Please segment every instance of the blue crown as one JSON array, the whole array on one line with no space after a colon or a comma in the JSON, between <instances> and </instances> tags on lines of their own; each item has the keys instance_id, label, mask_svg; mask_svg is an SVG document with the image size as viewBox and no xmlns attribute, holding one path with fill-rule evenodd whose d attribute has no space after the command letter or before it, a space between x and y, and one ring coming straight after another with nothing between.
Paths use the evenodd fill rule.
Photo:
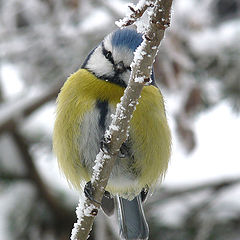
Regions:
<instances>
[{"instance_id":1,"label":"blue crown","mask_svg":"<svg viewBox=\"0 0 240 240\"><path fill-rule=\"evenodd\" d=\"M120 29L113 32L112 39L112 43L113 47L127 47L133 51L134 52L138 46L142 43L143 39L142 40L142 35L134 30L130 29Z\"/></svg>"}]
</instances>

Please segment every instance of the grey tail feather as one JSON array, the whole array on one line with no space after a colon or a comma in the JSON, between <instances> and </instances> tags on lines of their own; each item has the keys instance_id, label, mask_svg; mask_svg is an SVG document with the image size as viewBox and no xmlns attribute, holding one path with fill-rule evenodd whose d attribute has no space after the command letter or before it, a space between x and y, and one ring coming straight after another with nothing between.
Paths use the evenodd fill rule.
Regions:
<instances>
[{"instance_id":1,"label":"grey tail feather","mask_svg":"<svg viewBox=\"0 0 240 240\"><path fill-rule=\"evenodd\" d=\"M149 230L148 225L146 221L142 206L141 196L139 195L132 200L131 201L120 197L117 197L118 212L118 216L120 224L120 236L126 240L147 240L149 235Z\"/></svg>"}]
</instances>

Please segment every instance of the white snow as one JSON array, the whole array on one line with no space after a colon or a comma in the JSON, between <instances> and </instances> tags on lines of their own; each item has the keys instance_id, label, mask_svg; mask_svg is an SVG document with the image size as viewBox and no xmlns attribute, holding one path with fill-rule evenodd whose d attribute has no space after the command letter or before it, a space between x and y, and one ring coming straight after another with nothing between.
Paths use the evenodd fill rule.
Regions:
<instances>
[{"instance_id":1,"label":"white snow","mask_svg":"<svg viewBox=\"0 0 240 240\"><path fill-rule=\"evenodd\" d=\"M108 22L112 20L111 19L107 13L102 9L98 9L98 10L91 12L89 12L88 16L84 21L83 20L79 26L79 30L80 28L83 33L93 32L95 28L96 32L100 27L101 29L104 25L107 26L108 26ZM89 25L91 25L91 28L89 28ZM100 19L100 21L98 20L95 19Z\"/></svg>"},{"instance_id":2,"label":"white snow","mask_svg":"<svg viewBox=\"0 0 240 240\"><path fill-rule=\"evenodd\" d=\"M2 63L4 64L0 65L0 73L1 75L0 80L1 81L0 83L3 89L2 88L3 93L3 97L7 99L11 97L16 97L23 91L25 86L24 85L23 81L21 80L18 72L15 66L12 65L7 63Z\"/></svg>"},{"instance_id":3,"label":"white snow","mask_svg":"<svg viewBox=\"0 0 240 240\"><path fill-rule=\"evenodd\" d=\"M111 124L109 127L111 130L118 131L119 127L119 126Z\"/></svg>"},{"instance_id":4,"label":"white snow","mask_svg":"<svg viewBox=\"0 0 240 240\"><path fill-rule=\"evenodd\" d=\"M226 102L222 102L212 109L202 114L196 119L194 128L197 140L197 146L193 153L187 156L174 133L173 138L173 152L170 165L163 185L172 186L187 186L209 181L214 180L237 176L240 176L240 170L239 166L240 156L239 140L240 132L240 116L234 115L231 110L230 105ZM174 129L173 123L171 120L171 129Z\"/></svg>"},{"instance_id":5,"label":"white snow","mask_svg":"<svg viewBox=\"0 0 240 240\"><path fill-rule=\"evenodd\" d=\"M93 173L93 181L95 181L95 179L98 180L99 174L99 172L103 165L104 159L104 155L107 155L103 153L105 152L100 151L96 157L95 164L93 168L94 172Z\"/></svg>"},{"instance_id":6,"label":"white snow","mask_svg":"<svg viewBox=\"0 0 240 240\"><path fill-rule=\"evenodd\" d=\"M135 82L142 83L144 83L144 77L136 77L135 80Z\"/></svg>"},{"instance_id":7,"label":"white snow","mask_svg":"<svg viewBox=\"0 0 240 240\"><path fill-rule=\"evenodd\" d=\"M199 54L209 53L218 54L220 49L224 47L229 48L231 48L233 43L236 42L236 44L238 44L240 40L240 36L239 34L240 30L240 26L238 21L233 21L214 28L207 28L204 30L196 32L190 35L190 43L195 52Z\"/></svg>"},{"instance_id":8,"label":"white snow","mask_svg":"<svg viewBox=\"0 0 240 240\"><path fill-rule=\"evenodd\" d=\"M92 204L87 207L85 206L87 198L83 195L81 195L79 199L79 201L78 205L76 209L77 221L77 223L74 223L74 228L72 229L71 236L70 240L74 240L76 239L76 235L78 231L78 227L79 227L82 221L84 216L91 216L91 214L90 214L95 207L93 204L92 206ZM80 228L83 230L84 230L84 228Z\"/></svg>"}]
</instances>

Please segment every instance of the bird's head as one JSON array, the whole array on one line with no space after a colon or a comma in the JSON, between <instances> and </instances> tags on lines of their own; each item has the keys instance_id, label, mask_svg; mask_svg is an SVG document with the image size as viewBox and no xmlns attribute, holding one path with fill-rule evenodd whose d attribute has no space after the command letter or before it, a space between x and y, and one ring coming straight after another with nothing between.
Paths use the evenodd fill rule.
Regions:
<instances>
[{"instance_id":1,"label":"bird's head","mask_svg":"<svg viewBox=\"0 0 240 240\"><path fill-rule=\"evenodd\" d=\"M113 32L106 36L102 42L93 50L90 53L81 67L90 71L99 78L119 85L123 87L127 86L130 76L131 69L130 66L133 60L135 49L141 44L142 40L142 35L134 30L126 29L120 29Z\"/></svg>"}]
</instances>

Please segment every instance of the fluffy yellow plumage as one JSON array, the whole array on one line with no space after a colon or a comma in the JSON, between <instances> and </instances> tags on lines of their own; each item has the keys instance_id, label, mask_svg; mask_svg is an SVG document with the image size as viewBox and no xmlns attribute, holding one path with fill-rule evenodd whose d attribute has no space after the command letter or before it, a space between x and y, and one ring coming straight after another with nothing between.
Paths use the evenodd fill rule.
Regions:
<instances>
[{"instance_id":1,"label":"fluffy yellow plumage","mask_svg":"<svg viewBox=\"0 0 240 240\"><path fill-rule=\"evenodd\" d=\"M124 87L99 79L95 75L84 69L80 69L75 73L70 76L62 88L57 100L57 112L53 138L53 147L57 157L59 165L69 182L77 189L81 189L85 181L89 181L91 177L88 171L81 163L79 148L79 137L81 134L81 124L85 115L94 108L97 100L106 101L114 108L119 101L124 91ZM171 145L171 137L165 113L163 98L158 88L152 85L144 87L138 104L130 122L130 134L132 142L132 150L134 157L134 168L139 169L139 175L131 184L123 185L110 180L106 189L113 194L118 194L127 197L131 197L141 192L142 189L147 186L151 188L155 185L157 181L163 177L167 168L170 155Z\"/></svg>"},{"instance_id":2,"label":"fluffy yellow plumage","mask_svg":"<svg viewBox=\"0 0 240 240\"><path fill-rule=\"evenodd\" d=\"M53 145L60 167L70 184L80 191L84 190L85 196L94 201L94 196L90 181L96 157L100 149L102 139L105 131L111 123L111 115L115 112L116 106L119 102L129 81L135 49L142 43L142 35L131 29L119 29L106 36L100 44L89 53L80 70L70 76L62 88L57 100L57 110L53 138ZM102 209L107 215L111 215L115 207L119 218L120 230L121 237L127 240L132 240L136 239L147 240L149 235L149 229L144 214L142 203L146 197L149 189L153 188L159 180L163 178L167 169L171 148L171 138L165 112L163 98L155 83L153 74L151 75L152 83L148 86L144 86L137 106L131 119L128 138L122 145L111 172L106 189L101 204Z\"/></svg>"}]
</instances>

